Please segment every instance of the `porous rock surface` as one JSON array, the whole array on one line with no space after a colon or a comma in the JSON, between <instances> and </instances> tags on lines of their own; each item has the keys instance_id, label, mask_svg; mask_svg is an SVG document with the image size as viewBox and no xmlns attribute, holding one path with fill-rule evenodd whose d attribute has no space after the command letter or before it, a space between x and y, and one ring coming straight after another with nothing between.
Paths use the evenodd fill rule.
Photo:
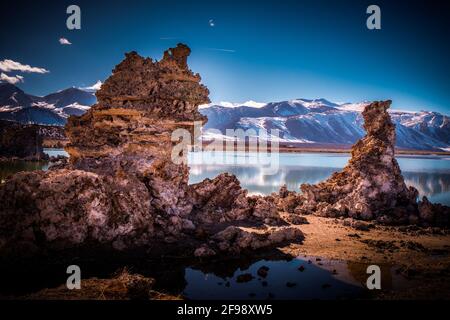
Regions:
<instances>
[{"instance_id":1,"label":"porous rock surface","mask_svg":"<svg viewBox=\"0 0 450 320\"><path fill-rule=\"evenodd\" d=\"M172 133L179 128L193 133L194 121L204 122L208 120L198 112L198 105L209 102L207 88L200 83L201 77L188 69L187 60L191 50L184 44L165 51L163 60L157 61L139 56L136 52L128 53L97 93L98 103L83 115L70 117L65 131L69 141L66 150L70 155L70 163L63 168L58 168L45 172L26 172L17 174L0 186L0 256L7 253L20 254L72 248L94 243L109 246L117 250L153 247L157 244L179 244L199 256L213 255L217 253L237 253L276 245L286 241L300 241L303 237L299 230L289 227L253 231L240 229L240 225L273 225L282 221L271 197L249 197L234 176L226 174L188 186L188 168L185 162L172 162L173 147L179 141L172 141ZM187 155L180 151L181 159Z\"/></svg>"},{"instance_id":2,"label":"porous rock surface","mask_svg":"<svg viewBox=\"0 0 450 320\"><path fill-rule=\"evenodd\" d=\"M348 217L364 220L375 220L384 224L416 224L445 226L449 225L450 208L439 205L433 205L425 198L417 204L418 192L415 188L406 185L395 157L395 127L387 110L391 106L391 101L379 101L367 105L363 113L366 136L357 142L352 148L350 161L342 171L335 173L328 179L315 185L305 184L301 185L301 194L289 191L284 187L279 192L278 207L289 212L301 214L313 214L328 217Z\"/></svg>"}]
</instances>

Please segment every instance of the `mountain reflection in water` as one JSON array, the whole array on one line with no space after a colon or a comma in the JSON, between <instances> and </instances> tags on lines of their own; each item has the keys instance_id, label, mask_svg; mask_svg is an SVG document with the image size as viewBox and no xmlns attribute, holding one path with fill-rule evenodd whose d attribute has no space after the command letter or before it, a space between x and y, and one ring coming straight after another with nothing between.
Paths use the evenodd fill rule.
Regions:
<instances>
[{"instance_id":1,"label":"mountain reflection in water","mask_svg":"<svg viewBox=\"0 0 450 320\"><path fill-rule=\"evenodd\" d=\"M257 162L257 157L254 153L246 154L237 153L233 158L237 161L231 163L220 159L217 154L221 155L225 153L216 152L216 156L212 157L211 153L203 152L201 157L194 157L192 152L189 156L190 176L190 183L196 183L208 178L213 178L224 172L228 172L237 176L244 188L248 189L250 194L259 194L266 195L279 190L282 185L286 184L289 190L298 191L301 183L317 183L326 179L334 172L338 171L345 166L349 159L349 154L315 153L292 153L276 154L276 170L271 174ZM397 158L407 185L413 186L418 189L420 196L427 196L432 202L445 204L450 206L450 158L446 156L398 156ZM10 162L0 162L0 182L16 172L48 169L49 164L44 162L35 162L14 161ZM68 155L61 149L44 149L50 155Z\"/></svg>"},{"instance_id":2,"label":"mountain reflection in water","mask_svg":"<svg viewBox=\"0 0 450 320\"><path fill-rule=\"evenodd\" d=\"M200 160L190 161L190 183L196 183L208 178L213 178L223 172L228 172L237 176L244 188L248 189L249 193L266 195L279 190L280 186L286 184L289 190L298 191L301 184L306 183L314 184L326 179L334 173L344 167L350 156L346 154L313 153L309 154L296 154L280 154L279 161L279 167L275 174L267 175L264 170L259 167L257 163L252 164L251 158L247 163L228 164L213 162L207 155ZM433 202L450 205L450 158L439 156L399 156L398 160L407 185L413 186L418 189L420 196L426 196Z\"/></svg>"}]
</instances>

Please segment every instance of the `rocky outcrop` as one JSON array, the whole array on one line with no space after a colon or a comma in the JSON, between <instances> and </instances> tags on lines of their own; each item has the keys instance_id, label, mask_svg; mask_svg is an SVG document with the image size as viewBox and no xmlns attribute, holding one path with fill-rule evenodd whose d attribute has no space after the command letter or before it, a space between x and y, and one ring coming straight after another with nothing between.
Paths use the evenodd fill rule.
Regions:
<instances>
[{"instance_id":1,"label":"rocky outcrop","mask_svg":"<svg viewBox=\"0 0 450 320\"><path fill-rule=\"evenodd\" d=\"M110 243L115 249L122 249L128 246L138 246L147 243L154 230L153 217L150 213L150 199L145 185L130 177L122 179L111 176L100 175L88 171L62 169L48 172L24 172L14 175L5 185L0 188L0 196L2 200L0 206L0 248L2 253L12 250L29 254L37 253L42 249L62 249L81 245L92 240L102 243Z\"/></svg>"},{"instance_id":2,"label":"rocky outcrop","mask_svg":"<svg viewBox=\"0 0 450 320\"><path fill-rule=\"evenodd\" d=\"M290 192L284 189L280 190L278 208L300 214L313 214L328 217L349 217L364 220L376 220L381 223L388 224L402 224L413 223L448 225L449 221L449 215L439 214L444 208L431 205L425 200L419 204L417 202L418 192L415 188L406 186L394 153L395 139L395 128L387 111L392 101L375 102L367 106L362 114L364 118L364 127L367 133L365 137L357 142L352 149L350 161L342 171L334 173L328 180L315 185L301 184L301 195Z\"/></svg>"},{"instance_id":3,"label":"rocky outcrop","mask_svg":"<svg viewBox=\"0 0 450 320\"><path fill-rule=\"evenodd\" d=\"M428 226L450 226L450 207L439 204L434 204L429 201L427 197L423 197L422 201L419 202L418 206L419 212L419 216L418 220Z\"/></svg>"},{"instance_id":4,"label":"rocky outcrop","mask_svg":"<svg viewBox=\"0 0 450 320\"><path fill-rule=\"evenodd\" d=\"M272 197L251 196L247 196L247 190L241 188L239 180L233 175L227 173L223 173L212 180L206 179L198 184L192 185L192 195L194 203L194 209L193 214L200 223L213 223L248 220L259 221L269 224L276 224L280 219L277 209Z\"/></svg>"},{"instance_id":5,"label":"rocky outcrop","mask_svg":"<svg viewBox=\"0 0 450 320\"><path fill-rule=\"evenodd\" d=\"M46 160L48 157L44 154L42 144L42 138L39 132L39 126L35 125L24 125L16 122L0 120L0 159L4 159L6 160L11 159L34 160Z\"/></svg>"},{"instance_id":6,"label":"rocky outcrop","mask_svg":"<svg viewBox=\"0 0 450 320\"><path fill-rule=\"evenodd\" d=\"M188 185L188 168L185 162L172 160L172 155L176 141L172 141L172 133L178 129L185 129L194 136L194 121L202 123L208 120L197 111L198 105L209 102L207 88L200 83L201 77L188 69L187 60L190 50L187 46L181 44L165 52L161 62L141 57L135 52L126 54L125 60L115 67L111 76L97 93L98 103L82 116L69 118L66 131L69 142L65 148L70 155L70 163L63 168L57 166L48 172L19 173L0 186L0 253L8 251L15 253L26 251L33 253L48 249L57 250L95 244L105 245L117 250L140 248L153 248L158 244L178 244L201 256L222 253L238 253L276 245L282 242L302 240L302 233L286 226L278 230L267 229L266 224L274 225L281 222L272 197L248 197L234 176L223 174L212 180L208 179L193 186ZM242 230L242 226L260 226L258 230ZM182 160L186 155L183 149L178 155Z\"/></svg>"}]
</instances>

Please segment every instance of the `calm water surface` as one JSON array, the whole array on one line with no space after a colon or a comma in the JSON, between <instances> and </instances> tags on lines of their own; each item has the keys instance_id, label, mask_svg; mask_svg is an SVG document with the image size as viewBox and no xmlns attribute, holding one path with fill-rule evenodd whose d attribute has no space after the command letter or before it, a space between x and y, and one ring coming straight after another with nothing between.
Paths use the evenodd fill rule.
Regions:
<instances>
[{"instance_id":1,"label":"calm water surface","mask_svg":"<svg viewBox=\"0 0 450 320\"><path fill-rule=\"evenodd\" d=\"M203 152L203 156L190 155L190 183L196 183L208 178L212 178L223 172L229 172L235 174L241 182L242 186L254 194L268 194L278 191L281 185L286 184L289 190L299 191L299 186L303 183L317 183L326 179L334 172L338 171L344 167L350 158L350 154L316 153L286 153L278 155L278 170L268 170L258 165L258 154L237 154L233 156ZM419 191L421 196L427 196L431 201L450 205L450 156L407 156L399 155L397 159L401 168L407 184L416 187ZM265 164L265 158L259 162Z\"/></svg>"},{"instance_id":2,"label":"calm water surface","mask_svg":"<svg viewBox=\"0 0 450 320\"><path fill-rule=\"evenodd\" d=\"M248 266L239 267L230 274L226 274L222 270L215 273L188 267L184 270L186 285L182 294L187 298L207 300L214 299L280 299L284 300L307 299L342 299L368 296L370 293L366 286L368 264L341 261L302 256L291 260L260 260ZM397 273L397 267L388 265L380 265L382 282L385 290L396 290L410 287L415 285ZM263 266L268 268L267 277L261 277L257 271ZM250 275L247 282L237 280L241 275Z\"/></svg>"},{"instance_id":3,"label":"calm water surface","mask_svg":"<svg viewBox=\"0 0 450 320\"><path fill-rule=\"evenodd\" d=\"M351 157L347 154L319 153L287 153L261 157L255 153L239 153L235 154L216 152L198 152L189 154L190 178L190 183L196 183L208 178L213 178L224 172L235 174L244 188L248 189L251 194L269 194L277 191L285 183L290 190L297 191L302 183L315 183L325 180L333 173L343 168ZM397 157L407 184L413 186L419 190L421 196L426 196L433 202L450 205L450 156L405 156L401 155ZM33 162L15 161L0 163L0 180L4 180L8 176L20 171L47 170L50 164L43 162ZM43 149L49 156L68 155L63 149Z\"/></svg>"}]
</instances>

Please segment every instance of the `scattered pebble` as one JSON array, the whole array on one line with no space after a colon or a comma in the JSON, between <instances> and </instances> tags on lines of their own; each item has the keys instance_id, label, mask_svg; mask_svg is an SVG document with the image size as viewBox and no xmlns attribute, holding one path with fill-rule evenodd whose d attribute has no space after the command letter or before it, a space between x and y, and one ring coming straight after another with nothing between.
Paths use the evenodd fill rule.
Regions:
<instances>
[{"instance_id":1,"label":"scattered pebble","mask_svg":"<svg viewBox=\"0 0 450 320\"><path fill-rule=\"evenodd\" d=\"M237 275L236 282L239 283L245 283L250 281L254 279L254 278L251 274L247 273L246 274L242 274L238 276Z\"/></svg>"},{"instance_id":2,"label":"scattered pebble","mask_svg":"<svg viewBox=\"0 0 450 320\"><path fill-rule=\"evenodd\" d=\"M257 273L260 277L265 278L267 277L269 269L269 267L265 266L263 266L258 269Z\"/></svg>"},{"instance_id":3,"label":"scattered pebble","mask_svg":"<svg viewBox=\"0 0 450 320\"><path fill-rule=\"evenodd\" d=\"M287 287L291 288L296 286L296 283L291 282L287 282L286 285Z\"/></svg>"}]
</instances>

